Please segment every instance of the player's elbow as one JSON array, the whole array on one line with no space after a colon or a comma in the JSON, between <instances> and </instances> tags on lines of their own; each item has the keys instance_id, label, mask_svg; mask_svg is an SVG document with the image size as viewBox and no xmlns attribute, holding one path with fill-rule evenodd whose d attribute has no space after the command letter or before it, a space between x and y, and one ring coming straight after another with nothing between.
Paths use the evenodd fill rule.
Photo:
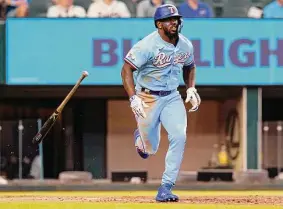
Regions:
<instances>
[{"instance_id":1,"label":"player's elbow","mask_svg":"<svg viewBox=\"0 0 283 209\"><path fill-rule=\"evenodd\" d=\"M125 70L126 72L125 68L125 64L124 64L121 71L121 78L124 80L126 74Z\"/></svg>"},{"instance_id":2,"label":"player's elbow","mask_svg":"<svg viewBox=\"0 0 283 209\"><path fill-rule=\"evenodd\" d=\"M121 71L121 76L123 84L124 84L127 77L128 72L127 74L127 68L126 70L125 64L124 64Z\"/></svg>"}]
</instances>

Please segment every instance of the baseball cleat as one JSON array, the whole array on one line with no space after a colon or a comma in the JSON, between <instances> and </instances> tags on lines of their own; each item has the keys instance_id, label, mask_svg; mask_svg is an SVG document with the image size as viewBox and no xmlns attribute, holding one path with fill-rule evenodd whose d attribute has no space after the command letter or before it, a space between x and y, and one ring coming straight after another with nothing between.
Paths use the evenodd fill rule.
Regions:
<instances>
[{"instance_id":1,"label":"baseball cleat","mask_svg":"<svg viewBox=\"0 0 283 209\"><path fill-rule=\"evenodd\" d=\"M172 195L171 188L172 190L172 185L168 184L165 184L161 185L158 189L158 193L156 197L156 201L159 202L178 202L179 200L178 196L177 196L173 194Z\"/></svg>"},{"instance_id":2,"label":"baseball cleat","mask_svg":"<svg viewBox=\"0 0 283 209\"><path fill-rule=\"evenodd\" d=\"M134 133L135 145L137 151L141 158L145 159L149 157L149 154L144 151L144 145L140 137L141 137L139 132L137 128ZM140 138L141 147L138 146L137 144L137 140L139 140ZM142 146L143 149L141 149Z\"/></svg>"}]
</instances>

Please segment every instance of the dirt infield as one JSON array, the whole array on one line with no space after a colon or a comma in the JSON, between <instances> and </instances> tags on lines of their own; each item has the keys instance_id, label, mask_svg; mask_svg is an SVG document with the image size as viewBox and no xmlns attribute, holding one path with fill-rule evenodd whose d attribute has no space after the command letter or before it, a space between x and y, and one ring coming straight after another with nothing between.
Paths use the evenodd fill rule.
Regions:
<instances>
[{"instance_id":1,"label":"dirt infield","mask_svg":"<svg viewBox=\"0 0 283 209\"><path fill-rule=\"evenodd\" d=\"M112 196L106 197L85 197L63 196L54 197L46 196L31 196L33 195L14 196L10 196L0 197L0 202L35 202L33 201L40 202L73 202L106 203L156 203L154 197L144 196L132 196L110 197ZM250 196L198 196L192 197L184 196L180 196L180 200L179 203L194 204L228 204L261 205L283 205L283 196L262 196L252 195Z\"/></svg>"}]
</instances>

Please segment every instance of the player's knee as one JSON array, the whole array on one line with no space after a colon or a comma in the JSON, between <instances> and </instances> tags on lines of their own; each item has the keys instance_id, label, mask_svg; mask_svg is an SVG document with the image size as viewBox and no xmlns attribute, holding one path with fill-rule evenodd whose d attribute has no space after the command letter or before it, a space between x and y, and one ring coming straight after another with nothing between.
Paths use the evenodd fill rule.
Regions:
<instances>
[{"instance_id":1,"label":"player's knee","mask_svg":"<svg viewBox=\"0 0 283 209\"><path fill-rule=\"evenodd\" d=\"M153 155L157 153L158 149L158 147L152 147L151 152L150 154Z\"/></svg>"},{"instance_id":2,"label":"player's knee","mask_svg":"<svg viewBox=\"0 0 283 209\"><path fill-rule=\"evenodd\" d=\"M146 149L146 153L147 153L151 155L153 155L157 153L158 147L153 145L149 145L151 146L147 146Z\"/></svg>"},{"instance_id":3,"label":"player's knee","mask_svg":"<svg viewBox=\"0 0 283 209\"><path fill-rule=\"evenodd\" d=\"M157 154L155 153L158 151L159 143L158 141L160 140L156 140L156 138L146 136L145 134L143 138L144 140L143 139L144 144L145 152L151 155Z\"/></svg>"},{"instance_id":4,"label":"player's knee","mask_svg":"<svg viewBox=\"0 0 283 209\"><path fill-rule=\"evenodd\" d=\"M186 133L177 133L171 138L173 138L172 142L178 146L184 146L186 142Z\"/></svg>"},{"instance_id":5,"label":"player's knee","mask_svg":"<svg viewBox=\"0 0 283 209\"><path fill-rule=\"evenodd\" d=\"M154 155L157 151L158 147L155 146L149 143L147 143L145 147L145 152L151 155Z\"/></svg>"}]
</instances>

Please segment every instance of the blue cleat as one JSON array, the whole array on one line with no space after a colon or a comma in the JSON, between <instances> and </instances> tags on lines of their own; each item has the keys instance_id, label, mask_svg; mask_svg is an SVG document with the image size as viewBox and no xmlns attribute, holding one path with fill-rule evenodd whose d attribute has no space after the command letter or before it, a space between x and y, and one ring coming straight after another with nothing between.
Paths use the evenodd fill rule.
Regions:
<instances>
[{"instance_id":1,"label":"blue cleat","mask_svg":"<svg viewBox=\"0 0 283 209\"><path fill-rule=\"evenodd\" d=\"M161 185L158 189L158 193L156 197L156 201L161 202L178 202L179 200L178 196L177 196L173 194L172 195L171 188L172 190L172 185L168 184L165 184Z\"/></svg>"},{"instance_id":2,"label":"blue cleat","mask_svg":"<svg viewBox=\"0 0 283 209\"><path fill-rule=\"evenodd\" d=\"M150 154L146 153L136 145L136 141L140 138L140 134L137 128L134 133L134 136L136 149L141 158L145 159L149 157L149 155Z\"/></svg>"}]
</instances>

